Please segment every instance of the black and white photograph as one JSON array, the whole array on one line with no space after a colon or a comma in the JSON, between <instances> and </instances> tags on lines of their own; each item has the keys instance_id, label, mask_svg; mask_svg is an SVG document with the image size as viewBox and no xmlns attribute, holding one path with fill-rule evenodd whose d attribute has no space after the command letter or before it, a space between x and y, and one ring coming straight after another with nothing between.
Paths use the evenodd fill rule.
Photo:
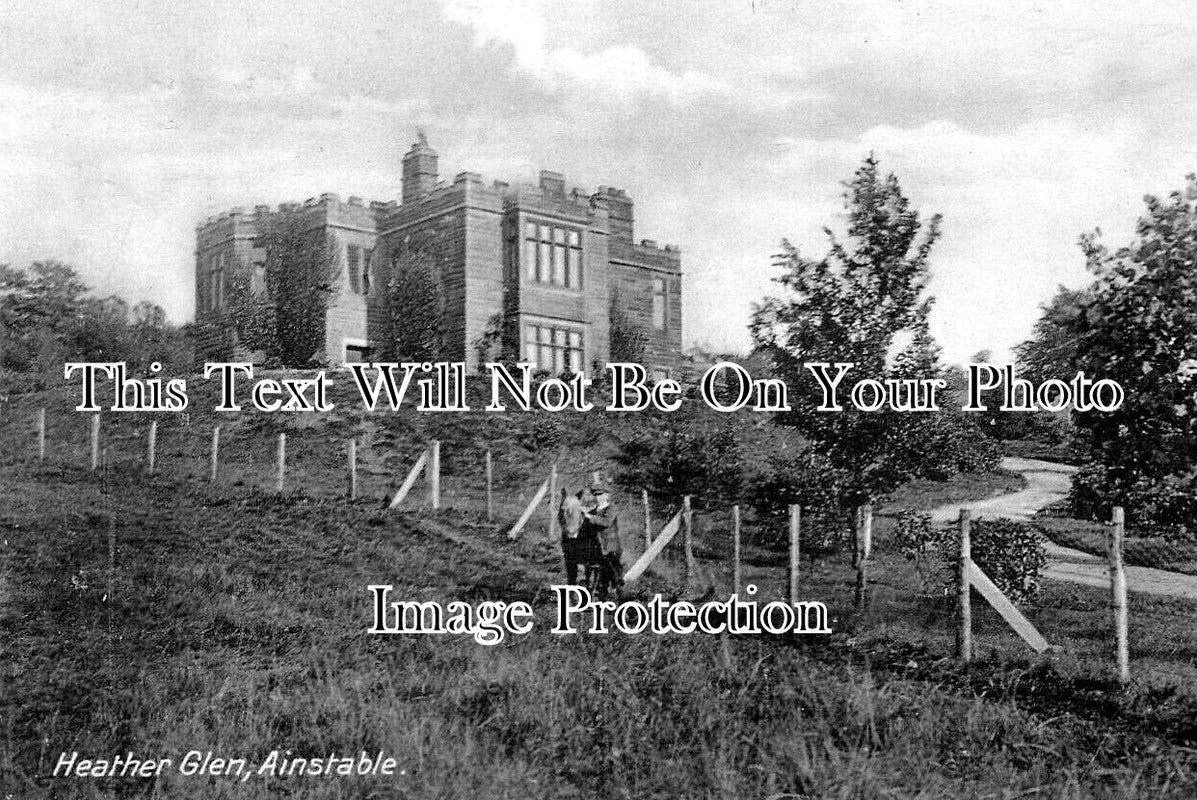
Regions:
<instances>
[{"instance_id":1,"label":"black and white photograph","mask_svg":"<svg viewBox=\"0 0 1197 800\"><path fill-rule=\"evenodd\" d=\"M1194 800L1197 790L1197 21L1188 2L868 0L192 0L38 0L0 6L0 643L0 800L531 799L628 800Z\"/></svg>"}]
</instances>

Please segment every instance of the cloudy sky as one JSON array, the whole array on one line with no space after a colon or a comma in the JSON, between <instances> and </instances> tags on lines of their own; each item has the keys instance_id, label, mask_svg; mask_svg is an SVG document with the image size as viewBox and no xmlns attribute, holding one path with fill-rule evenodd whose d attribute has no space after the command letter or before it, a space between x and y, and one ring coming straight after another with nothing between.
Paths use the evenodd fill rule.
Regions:
<instances>
[{"instance_id":1,"label":"cloudy sky","mask_svg":"<svg viewBox=\"0 0 1197 800\"><path fill-rule=\"evenodd\" d=\"M532 180L541 167L564 172L569 183L591 190L603 183L627 188L637 200L637 236L683 247L686 343L744 349L750 303L772 290L770 255L784 236L812 255L825 249L824 226L839 227L841 184L870 150L898 177L918 208L944 214L943 237L933 256L934 332L952 361L987 347L1000 353L1024 337L1056 284L1079 285L1087 279L1075 242L1080 233L1100 226L1111 244L1128 240L1146 192L1167 193L1197 168L1197 24L1188 3L960 2L788 0L563 0L408 0L73 2L41 0L0 9L0 262L56 258L75 264L98 290L160 302L177 322L193 315L192 252L195 222L232 206L306 199L327 190L388 201L399 194L399 160L421 126L440 153L442 177L469 169L489 179Z\"/></svg>"}]
</instances>

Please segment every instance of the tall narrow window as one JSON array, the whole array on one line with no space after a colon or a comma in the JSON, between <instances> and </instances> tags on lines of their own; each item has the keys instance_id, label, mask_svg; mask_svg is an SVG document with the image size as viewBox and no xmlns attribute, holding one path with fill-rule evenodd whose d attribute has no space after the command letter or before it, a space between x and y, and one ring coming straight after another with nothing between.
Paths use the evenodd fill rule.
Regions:
<instances>
[{"instance_id":1,"label":"tall narrow window","mask_svg":"<svg viewBox=\"0 0 1197 800\"><path fill-rule=\"evenodd\" d=\"M373 249L365 250L362 268L362 295L368 295L371 293L371 270Z\"/></svg>"},{"instance_id":2,"label":"tall narrow window","mask_svg":"<svg viewBox=\"0 0 1197 800\"><path fill-rule=\"evenodd\" d=\"M226 254L214 254L209 255L208 261L209 269L209 308L215 310L222 307L224 299L224 269Z\"/></svg>"},{"instance_id":3,"label":"tall narrow window","mask_svg":"<svg viewBox=\"0 0 1197 800\"><path fill-rule=\"evenodd\" d=\"M551 257L552 253L551 232L551 227L543 224L538 226L538 257L536 278L538 282L546 283L550 282L551 274Z\"/></svg>"},{"instance_id":4,"label":"tall narrow window","mask_svg":"<svg viewBox=\"0 0 1197 800\"><path fill-rule=\"evenodd\" d=\"M525 224L523 252L524 273L528 281L575 289L582 288L582 245L581 232L575 229L555 226L547 224L529 222Z\"/></svg>"},{"instance_id":5,"label":"tall narrow window","mask_svg":"<svg viewBox=\"0 0 1197 800\"><path fill-rule=\"evenodd\" d=\"M653 279L652 304L652 324L655 329L662 330L666 328L667 305L666 282L662 279Z\"/></svg>"},{"instance_id":6,"label":"tall narrow window","mask_svg":"<svg viewBox=\"0 0 1197 800\"><path fill-rule=\"evenodd\" d=\"M347 245L347 264L349 275L351 291L358 294L364 294L362 278L362 249L354 245Z\"/></svg>"},{"instance_id":7,"label":"tall narrow window","mask_svg":"<svg viewBox=\"0 0 1197 800\"><path fill-rule=\"evenodd\" d=\"M528 281L537 281L537 262L538 264L537 251L538 245L537 224L529 222L525 227L525 246L524 251L525 273Z\"/></svg>"},{"instance_id":8,"label":"tall narrow window","mask_svg":"<svg viewBox=\"0 0 1197 800\"><path fill-rule=\"evenodd\" d=\"M571 373L580 373L583 368L583 363L582 334L578 331L570 331L568 334L568 347L567 352L568 364L568 368Z\"/></svg>"},{"instance_id":9,"label":"tall narrow window","mask_svg":"<svg viewBox=\"0 0 1197 800\"><path fill-rule=\"evenodd\" d=\"M581 260L581 232L576 230L568 230L568 247L566 251L567 261L565 280L565 285L574 288L581 288L582 265Z\"/></svg>"}]
</instances>

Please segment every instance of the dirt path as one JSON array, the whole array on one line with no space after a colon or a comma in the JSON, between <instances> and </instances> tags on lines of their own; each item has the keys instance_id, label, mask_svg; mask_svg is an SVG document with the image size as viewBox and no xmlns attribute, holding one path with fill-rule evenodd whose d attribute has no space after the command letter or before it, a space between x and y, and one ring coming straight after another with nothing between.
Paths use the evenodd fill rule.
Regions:
<instances>
[{"instance_id":1,"label":"dirt path","mask_svg":"<svg viewBox=\"0 0 1197 800\"><path fill-rule=\"evenodd\" d=\"M968 504L974 517L1004 517L1021 520L1027 520L1038 510L1064 497L1069 489L1070 476L1075 467L1037 460L1020 458L1004 458L1001 466L1022 474L1027 482L1026 489ZM1105 559L1074 549L1060 546L1049 542L1046 546L1049 561L1043 572L1045 577L1104 588L1110 585ZM1138 566L1126 566L1128 590L1156 595L1177 596L1197 600L1197 576ZM959 514L960 504L936 508L931 511L932 518L938 521L955 520Z\"/></svg>"}]
</instances>

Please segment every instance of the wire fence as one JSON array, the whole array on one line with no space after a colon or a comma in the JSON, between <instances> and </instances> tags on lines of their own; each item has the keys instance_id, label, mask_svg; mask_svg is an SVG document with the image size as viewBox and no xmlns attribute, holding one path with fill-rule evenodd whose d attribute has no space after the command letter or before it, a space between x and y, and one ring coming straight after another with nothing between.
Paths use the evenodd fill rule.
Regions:
<instances>
[{"instance_id":1,"label":"wire fence","mask_svg":"<svg viewBox=\"0 0 1197 800\"><path fill-rule=\"evenodd\" d=\"M676 517L678 525L651 560L654 586L679 595L725 598L734 593L761 602L817 601L826 607L831 630L854 638L879 637L931 651L960 651L962 595L959 562L930 552L914 558L899 539L897 512L846 514L833 511L790 508L788 515L770 516L739 507L692 509L686 498L650 496L644 491L616 491L627 568L639 561ZM0 458L7 465L45 470L110 468L214 485L224 490L300 493L307 496L389 504L421 458L429 459L430 443L417 431L379 426L368 419L281 422L266 415L244 415L216 427L195 422L186 415L46 415L42 409L8 409L2 417L11 446ZM1049 643L1056 662L1083 672L1098 667L1124 677L1190 682L1197 679L1197 547L1186 538L1147 534L1115 523L1097 524L1068 519L1054 506L1038 522L1053 540L1045 573L1051 577L1018 612ZM502 533L527 516L516 539L556 548L555 503L562 491L575 492L607 477L605 460L571 461L554 452L514 459L477 441L438 448L435 467L424 463L402 508L422 510L431 507L463 514ZM968 654L1030 655L1026 642L987 595L978 595L969 624L974 638ZM1117 593L1119 569L1129 591L1120 604Z\"/></svg>"}]
</instances>

